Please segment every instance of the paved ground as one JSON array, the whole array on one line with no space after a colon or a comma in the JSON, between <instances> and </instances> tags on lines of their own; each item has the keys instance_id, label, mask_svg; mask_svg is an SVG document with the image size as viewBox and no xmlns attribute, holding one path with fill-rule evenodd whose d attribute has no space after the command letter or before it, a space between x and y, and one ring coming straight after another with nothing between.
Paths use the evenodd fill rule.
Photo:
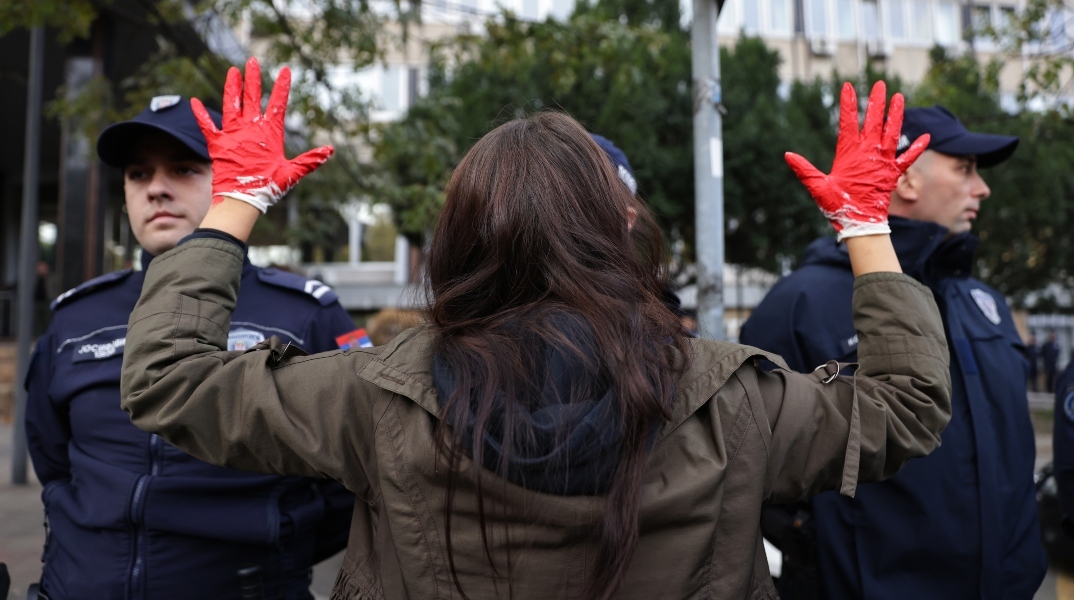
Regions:
<instances>
[{"instance_id":1,"label":"paved ground","mask_svg":"<svg viewBox=\"0 0 1074 600\"><path fill-rule=\"evenodd\" d=\"M31 483L26 486L11 486L10 481L12 425L0 422L0 562L7 563L12 579L11 600L25 598L26 587L40 577L40 555L44 536L42 524L43 517L39 497L41 487L30 468ZM1074 577L1059 573L1053 568L1033 600L1074 600ZM317 600L327 600L341 563L341 554L316 566L312 590ZM1037 457L1038 466L1050 460L1052 453L1052 442L1047 420L1035 414L1034 423L1037 430ZM1037 404L1044 404L1042 398Z\"/></svg>"},{"instance_id":2,"label":"paved ground","mask_svg":"<svg viewBox=\"0 0 1074 600\"><path fill-rule=\"evenodd\" d=\"M7 563L12 582L9 598L16 599L24 598L27 586L38 579L40 572L40 558L43 542L43 516L39 496L41 487L29 468L31 483L25 486L12 486L10 482L12 437L12 425L0 422L0 562Z\"/></svg>"},{"instance_id":3,"label":"paved ground","mask_svg":"<svg viewBox=\"0 0 1074 600\"><path fill-rule=\"evenodd\" d=\"M1052 394L1040 392L1028 392L1028 400L1031 410L1052 410L1054 407L1054 395Z\"/></svg>"}]
</instances>

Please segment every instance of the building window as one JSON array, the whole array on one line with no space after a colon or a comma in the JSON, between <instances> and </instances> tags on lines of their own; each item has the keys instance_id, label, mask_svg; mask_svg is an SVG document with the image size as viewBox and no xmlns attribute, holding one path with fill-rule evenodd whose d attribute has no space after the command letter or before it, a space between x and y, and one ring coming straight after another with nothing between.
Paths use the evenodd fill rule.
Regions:
<instances>
[{"instance_id":1,"label":"building window","mask_svg":"<svg viewBox=\"0 0 1074 600\"><path fill-rule=\"evenodd\" d=\"M397 66L385 66L382 75L381 103L381 107L384 111L393 112L401 111L400 100L400 81L401 69Z\"/></svg>"},{"instance_id":2,"label":"building window","mask_svg":"<svg viewBox=\"0 0 1074 600\"><path fill-rule=\"evenodd\" d=\"M739 33L739 28L737 2L731 1L727 1L718 16L717 25L718 33L727 36L737 36Z\"/></svg>"},{"instance_id":3,"label":"building window","mask_svg":"<svg viewBox=\"0 0 1074 600\"><path fill-rule=\"evenodd\" d=\"M1067 10L1051 10L1047 18L1047 45L1054 49L1064 49L1068 38L1066 30L1066 22L1069 15Z\"/></svg>"},{"instance_id":4,"label":"building window","mask_svg":"<svg viewBox=\"0 0 1074 600\"><path fill-rule=\"evenodd\" d=\"M863 0L861 5L862 15L861 23L862 27L862 35L865 39L872 40L880 39L879 12L876 0Z\"/></svg>"},{"instance_id":5,"label":"building window","mask_svg":"<svg viewBox=\"0 0 1074 600\"><path fill-rule=\"evenodd\" d=\"M935 24L935 39L936 43L947 46L955 45L961 40L958 16L959 12L957 3L948 1L941 1L936 3Z\"/></svg>"},{"instance_id":6,"label":"building window","mask_svg":"<svg viewBox=\"0 0 1074 600\"><path fill-rule=\"evenodd\" d=\"M837 31L839 37L846 39L854 39L857 34L857 24L854 0L835 0Z\"/></svg>"},{"instance_id":7,"label":"building window","mask_svg":"<svg viewBox=\"0 0 1074 600\"><path fill-rule=\"evenodd\" d=\"M421 92L420 69L412 67L407 70L408 81L407 84L407 94L408 98L407 105L408 109L416 103L420 96Z\"/></svg>"},{"instance_id":8,"label":"building window","mask_svg":"<svg viewBox=\"0 0 1074 600\"><path fill-rule=\"evenodd\" d=\"M1015 8L1010 6L999 6L998 18L995 24L997 31L1002 31L1011 26L1015 18Z\"/></svg>"},{"instance_id":9,"label":"building window","mask_svg":"<svg viewBox=\"0 0 1074 600\"><path fill-rule=\"evenodd\" d=\"M905 14L906 4L906 0L888 0L885 4L887 9L885 14L888 34L891 39L898 40L903 40L907 38Z\"/></svg>"},{"instance_id":10,"label":"building window","mask_svg":"<svg viewBox=\"0 0 1074 600\"><path fill-rule=\"evenodd\" d=\"M770 27L770 32L778 34L791 34L793 31L793 17L794 17L792 0L770 0L769 5Z\"/></svg>"},{"instance_id":11,"label":"building window","mask_svg":"<svg viewBox=\"0 0 1074 600\"><path fill-rule=\"evenodd\" d=\"M521 16L524 20L535 21L539 19L539 8L540 10L539 0L522 0Z\"/></svg>"},{"instance_id":12,"label":"building window","mask_svg":"<svg viewBox=\"0 0 1074 600\"><path fill-rule=\"evenodd\" d=\"M813 36L825 36L829 34L828 21L828 13L827 0L807 0L809 12L808 10L807 32Z\"/></svg>"},{"instance_id":13,"label":"building window","mask_svg":"<svg viewBox=\"0 0 1074 600\"><path fill-rule=\"evenodd\" d=\"M553 0L553 5L552 10L555 18L562 20L567 20L570 16L575 6L575 0Z\"/></svg>"},{"instance_id":14,"label":"building window","mask_svg":"<svg viewBox=\"0 0 1074 600\"><path fill-rule=\"evenodd\" d=\"M970 25L974 34L978 34L992 25L991 12L991 7L986 5L975 5L970 8L971 21Z\"/></svg>"},{"instance_id":15,"label":"building window","mask_svg":"<svg viewBox=\"0 0 1074 600\"><path fill-rule=\"evenodd\" d=\"M929 0L913 0L910 6L909 33L909 37L916 41L929 43L933 42L931 3Z\"/></svg>"},{"instance_id":16,"label":"building window","mask_svg":"<svg viewBox=\"0 0 1074 600\"><path fill-rule=\"evenodd\" d=\"M748 34L755 35L760 34L761 25L760 21L761 17L759 2L753 1L748 1L743 3L743 27Z\"/></svg>"}]
</instances>

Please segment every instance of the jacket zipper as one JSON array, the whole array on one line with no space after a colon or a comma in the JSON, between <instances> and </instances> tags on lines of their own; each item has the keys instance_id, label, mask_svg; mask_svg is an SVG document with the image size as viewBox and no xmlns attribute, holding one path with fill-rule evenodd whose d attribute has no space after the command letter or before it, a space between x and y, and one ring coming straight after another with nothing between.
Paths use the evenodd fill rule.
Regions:
<instances>
[{"instance_id":1,"label":"jacket zipper","mask_svg":"<svg viewBox=\"0 0 1074 600\"><path fill-rule=\"evenodd\" d=\"M141 591L145 560L146 543L144 526L141 521L144 512L145 492L150 478L158 475L163 461L163 449L161 439L155 434L151 434L149 445L149 473L141 475L136 482L131 504L131 520L136 523L134 530L134 559L129 578L130 590L128 597L134 600L142 597Z\"/></svg>"}]
</instances>

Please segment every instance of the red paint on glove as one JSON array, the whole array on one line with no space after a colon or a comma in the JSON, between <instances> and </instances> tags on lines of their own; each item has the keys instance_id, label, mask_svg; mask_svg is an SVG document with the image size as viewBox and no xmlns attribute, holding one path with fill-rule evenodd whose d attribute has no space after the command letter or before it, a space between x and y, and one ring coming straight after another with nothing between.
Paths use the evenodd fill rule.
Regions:
<instances>
[{"instance_id":1,"label":"red paint on glove","mask_svg":"<svg viewBox=\"0 0 1074 600\"><path fill-rule=\"evenodd\" d=\"M899 177L928 146L929 134L921 135L899 158L895 156L903 120L904 97L897 93L892 98L886 125L884 119L886 88L884 81L878 81L872 89L863 126L859 133L857 99L854 87L846 82L842 88L838 139L836 153L831 173L826 176L800 155L788 152L784 158L800 180L805 185L823 213L838 233L838 239L891 232L888 226L888 210L891 195Z\"/></svg>"},{"instance_id":2,"label":"red paint on glove","mask_svg":"<svg viewBox=\"0 0 1074 600\"><path fill-rule=\"evenodd\" d=\"M284 121L291 80L290 68L283 67L274 85L265 113L261 113L261 84L260 67L256 58L250 58L246 65L244 87L239 70L233 66L228 72L224 90L222 129L218 130L200 100L191 98L192 110L207 141L213 169L213 204L227 197L247 202L264 212L281 198L305 176L326 162L335 150L330 145L311 150L290 161L284 156Z\"/></svg>"}]
</instances>

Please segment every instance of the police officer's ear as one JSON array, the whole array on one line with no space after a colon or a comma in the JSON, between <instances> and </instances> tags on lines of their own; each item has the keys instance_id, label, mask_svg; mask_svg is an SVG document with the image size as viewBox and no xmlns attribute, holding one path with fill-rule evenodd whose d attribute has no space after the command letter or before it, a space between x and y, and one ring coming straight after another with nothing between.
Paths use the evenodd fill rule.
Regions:
<instances>
[{"instance_id":1,"label":"police officer's ear","mask_svg":"<svg viewBox=\"0 0 1074 600\"><path fill-rule=\"evenodd\" d=\"M920 199L921 192L925 183L925 172L928 168L931 160L931 151L926 150L922 155L901 174L897 181L892 200L896 202L900 200L906 203L913 203Z\"/></svg>"},{"instance_id":2,"label":"police officer's ear","mask_svg":"<svg viewBox=\"0 0 1074 600\"><path fill-rule=\"evenodd\" d=\"M923 182L923 178L921 173L913 165L899 176L893 195L893 202L902 201L906 203L911 203L915 202L919 199Z\"/></svg>"}]
</instances>

